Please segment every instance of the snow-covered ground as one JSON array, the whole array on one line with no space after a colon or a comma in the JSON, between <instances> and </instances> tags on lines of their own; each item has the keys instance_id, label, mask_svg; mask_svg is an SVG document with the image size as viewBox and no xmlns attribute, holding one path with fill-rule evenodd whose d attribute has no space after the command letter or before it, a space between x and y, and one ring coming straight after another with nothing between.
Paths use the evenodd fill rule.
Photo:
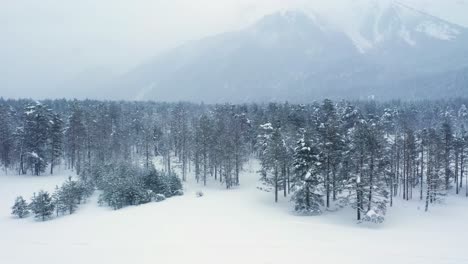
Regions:
<instances>
[{"instance_id":1,"label":"snow-covered ground","mask_svg":"<svg viewBox=\"0 0 468 264\"><path fill-rule=\"evenodd\" d=\"M465 248L468 235L468 198L449 198L446 206L433 207L430 213L424 213L422 204L416 201L410 202L396 201L398 209L390 209L386 223L379 226L366 226L355 224L353 211L346 210L317 217L303 217L291 215L285 198L278 204L273 204L273 194L257 190L256 162L248 164L241 178L241 188L226 190L216 182L209 182L209 186L205 188L191 181L186 184L186 192L184 196L172 198L160 203L152 203L115 211L97 205L97 194L86 204L80 207L76 214L44 222L34 221L32 217L20 220L10 217L10 208L16 196L21 194L27 198L41 188L52 191L56 184L61 184L71 173L63 173L59 176L0 176L0 263L8 264L25 263L80 263L226 263L345 263L349 264L358 263L416 263L433 264L452 263L457 264L468 263L468 253ZM203 190L204 196L198 199L194 193Z\"/></svg>"}]
</instances>

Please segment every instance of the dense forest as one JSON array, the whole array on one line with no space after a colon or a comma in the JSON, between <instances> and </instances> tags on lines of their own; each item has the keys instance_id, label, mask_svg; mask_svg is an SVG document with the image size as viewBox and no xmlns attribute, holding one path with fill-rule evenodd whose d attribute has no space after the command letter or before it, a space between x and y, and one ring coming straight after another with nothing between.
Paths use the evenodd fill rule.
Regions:
<instances>
[{"instance_id":1,"label":"dense forest","mask_svg":"<svg viewBox=\"0 0 468 264\"><path fill-rule=\"evenodd\" d=\"M282 196L290 198L298 214L319 214L326 210L338 210L344 207L354 207L357 221L383 222L388 206L393 206L394 199L417 199L424 202L426 211L448 194L468 196L466 168L468 109L468 99L411 102L343 101L335 102L328 100L302 105L283 103L229 105L214 105L178 103L47 100L41 101L0 99L0 164L5 173L28 174L44 177L55 172L57 165L76 171L80 178L80 182L67 181L55 195L61 206L49 207L35 215L44 219L55 211L72 213L77 205L97 188L102 191L99 201L116 209L181 194L182 183L192 174L200 185L206 185L208 181L217 181L228 189L240 186L243 166L250 159L258 159L261 165L258 174L263 185L260 189L271 191L276 202ZM53 204L54 194L40 193L34 196L34 202ZM21 215L30 208L22 197L18 197L14 207ZM155 156L163 159L164 167L160 172L153 166ZM180 167L180 176L174 173L174 164ZM67 198L69 192L78 194Z\"/></svg>"}]
</instances>

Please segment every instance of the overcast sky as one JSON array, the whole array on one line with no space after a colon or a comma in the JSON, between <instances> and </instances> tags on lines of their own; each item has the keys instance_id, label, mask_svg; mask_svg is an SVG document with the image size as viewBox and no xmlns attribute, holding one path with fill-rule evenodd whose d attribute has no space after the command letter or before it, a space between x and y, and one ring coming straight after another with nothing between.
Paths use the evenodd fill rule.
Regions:
<instances>
[{"instance_id":1,"label":"overcast sky","mask_svg":"<svg viewBox=\"0 0 468 264\"><path fill-rule=\"evenodd\" d=\"M89 71L106 72L122 72L163 51L189 40L201 38L208 35L237 29L247 26L262 16L280 9L305 8L336 17L344 17L350 7L351 0L161 0L0 0L0 96L26 96L29 91L38 91L43 87L57 84L71 79L83 72ZM468 0L400 0L417 8L442 17L454 23L468 26Z\"/></svg>"}]
</instances>

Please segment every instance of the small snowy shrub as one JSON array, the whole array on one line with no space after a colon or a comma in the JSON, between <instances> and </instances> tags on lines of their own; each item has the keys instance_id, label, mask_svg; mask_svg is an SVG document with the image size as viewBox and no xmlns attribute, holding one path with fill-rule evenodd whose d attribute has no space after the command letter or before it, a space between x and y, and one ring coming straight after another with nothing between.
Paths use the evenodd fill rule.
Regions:
<instances>
[{"instance_id":1,"label":"small snowy shrub","mask_svg":"<svg viewBox=\"0 0 468 264\"><path fill-rule=\"evenodd\" d=\"M307 196L306 188L300 188L293 194L292 199L295 205L294 210L297 214L302 215L318 215L322 214L322 209L323 203L322 196L311 192Z\"/></svg>"},{"instance_id":2,"label":"small snowy shrub","mask_svg":"<svg viewBox=\"0 0 468 264\"><path fill-rule=\"evenodd\" d=\"M161 194L156 194L154 199L156 202L160 202L165 200L166 199L165 195Z\"/></svg>"},{"instance_id":3,"label":"small snowy shrub","mask_svg":"<svg viewBox=\"0 0 468 264\"><path fill-rule=\"evenodd\" d=\"M369 222L377 224L380 224L384 222L385 218L385 216L379 212L377 211L371 210L370 209L362 219L362 222Z\"/></svg>"},{"instance_id":4,"label":"small snowy shrub","mask_svg":"<svg viewBox=\"0 0 468 264\"><path fill-rule=\"evenodd\" d=\"M197 198L202 197L204 196L204 193L201 191L197 191L196 193L196 197L199 197Z\"/></svg>"},{"instance_id":5,"label":"small snowy shrub","mask_svg":"<svg viewBox=\"0 0 468 264\"><path fill-rule=\"evenodd\" d=\"M174 196L182 196L184 193L182 189L181 189L179 190L178 190L174 192Z\"/></svg>"}]
</instances>

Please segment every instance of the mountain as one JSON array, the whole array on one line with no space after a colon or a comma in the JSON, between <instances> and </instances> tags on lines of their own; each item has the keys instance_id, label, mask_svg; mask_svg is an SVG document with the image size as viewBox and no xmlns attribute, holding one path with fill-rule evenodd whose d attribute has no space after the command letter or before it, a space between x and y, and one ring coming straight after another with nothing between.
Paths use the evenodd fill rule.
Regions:
<instances>
[{"instance_id":1,"label":"mountain","mask_svg":"<svg viewBox=\"0 0 468 264\"><path fill-rule=\"evenodd\" d=\"M152 60L122 76L112 86L114 96L141 100L145 99L175 101L182 100L212 102L283 101L306 102L327 97L352 99L373 97L385 99L393 98L416 99L464 95L468 90L467 74L468 64L468 30L397 2L382 5L378 1L369 6L357 27L351 31L339 27L319 15L297 11L283 11L266 16L248 28L235 32L226 33L188 43Z\"/></svg>"}]
</instances>

